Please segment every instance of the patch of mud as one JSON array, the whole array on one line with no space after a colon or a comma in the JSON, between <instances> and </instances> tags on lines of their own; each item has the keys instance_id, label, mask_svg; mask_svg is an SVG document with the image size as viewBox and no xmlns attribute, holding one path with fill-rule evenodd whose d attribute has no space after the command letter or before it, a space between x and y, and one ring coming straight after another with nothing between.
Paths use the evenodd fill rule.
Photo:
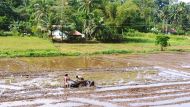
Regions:
<instances>
[{"instance_id":1,"label":"patch of mud","mask_svg":"<svg viewBox=\"0 0 190 107\"><path fill-rule=\"evenodd\" d=\"M61 102L59 102L55 103L55 102L51 104L45 104L41 106L38 107L74 107L85 106L86 104L74 102L63 102L65 103Z\"/></svg>"},{"instance_id":2,"label":"patch of mud","mask_svg":"<svg viewBox=\"0 0 190 107\"><path fill-rule=\"evenodd\" d=\"M190 96L187 97L185 96L186 97L174 98L167 100L161 101L149 102L143 103L145 102L141 103L137 103L129 104L134 107L139 106L137 107L144 106L160 106L164 105L162 106L167 105L171 105L175 103L178 103L186 101L190 102Z\"/></svg>"},{"instance_id":3,"label":"patch of mud","mask_svg":"<svg viewBox=\"0 0 190 107\"><path fill-rule=\"evenodd\" d=\"M145 100L149 100L149 99L153 100L166 98L169 97L167 98L173 97L171 98L175 97L188 96L186 95L190 96L190 92L186 93L182 93L172 94L171 95L169 94L165 95L161 95L149 97L135 98L130 98L132 99L127 98L117 99L109 100L112 102L125 102L134 101Z\"/></svg>"},{"instance_id":4,"label":"patch of mud","mask_svg":"<svg viewBox=\"0 0 190 107\"><path fill-rule=\"evenodd\" d=\"M109 91L118 90L122 90L136 88L144 88L159 87L163 86L178 85L186 85L190 84L190 81L186 81L188 82L177 82L163 83L150 84L146 85L142 85L128 86L121 86L109 87L97 89L97 91Z\"/></svg>"},{"instance_id":5,"label":"patch of mud","mask_svg":"<svg viewBox=\"0 0 190 107\"><path fill-rule=\"evenodd\" d=\"M120 106L107 102L105 102L96 100L84 98L69 98L68 100L80 102L87 103L93 105L107 107L118 107Z\"/></svg>"},{"instance_id":6,"label":"patch of mud","mask_svg":"<svg viewBox=\"0 0 190 107\"><path fill-rule=\"evenodd\" d=\"M91 106L96 107L100 106L107 107L132 106L136 107L153 106L160 106L185 107L190 104L190 77L189 66L190 54L188 53L178 54L165 53L161 54L154 54L142 56L138 55L125 56L95 56L87 58L88 57L67 57L33 58L0 59L0 106L18 106L47 107L53 106L54 107L66 106L70 107L77 106L82 106L86 107ZM77 75L82 75L85 79L94 80L96 84L96 88L90 88L68 89L63 88L63 79L65 73L68 73L71 78L73 78Z\"/></svg>"},{"instance_id":7,"label":"patch of mud","mask_svg":"<svg viewBox=\"0 0 190 107\"><path fill-rule=\"evenodd\" d=\"M164 67L155 66L154 68L159 70L161 72L160 75L164 75L166 77L172 77L173 75L174 78L179 77L186 78L190 78L190 73L185 72L172 69L162 68Z\"/></svg>"}]
</instances>

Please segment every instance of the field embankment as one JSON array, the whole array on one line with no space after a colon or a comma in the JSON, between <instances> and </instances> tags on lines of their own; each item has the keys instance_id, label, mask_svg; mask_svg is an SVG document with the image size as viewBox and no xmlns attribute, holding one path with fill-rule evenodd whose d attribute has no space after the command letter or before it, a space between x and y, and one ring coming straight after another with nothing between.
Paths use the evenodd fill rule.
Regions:
<instances>
[{"instance_id":1,"label":"field embankment","mask_svg":"<svg viewBox=\"0 0 190 107\"><path fill-rule=\"evenodd\" d=\"M35 37L22 37L14 36L11 36L7 37L0 37L0 57L10 57L29 56L51 56L58 55L59 53L59 52L50 41L43 39Z\"/></svg>"},{"instance_id":2,"label":"field embankment","mask_svg":"<svg viewBox=\"0 0 190 107\"><path fill-rule=\"evenodd\" d=\"M64 43L63 44L57 43L53 44L62 52L78 53L83 54L117 54L140 53L141 53L160 52L160 46L156 45L155 44L155 40L156 36L155 34L147 33L148 34L142 33L138 33L142 35L127 36L125 37L124 38L123 42L119 43L94 43L88 44L76 43L72 44ZM177 36L171 35L170 38L169 42L170 46L167 47L166 51L190 51L190 37L186 36Z\"/></svg>"},{"instance_id":3,"label":"field embankment","mask_svg":"<svg viewBox=\"0 0 190 107\"><path fill-rule=\"evenodd\" d=\"M155 39L156 35L149 33L147 34L131 36L126 36L123 42L119 43L53 43L49 40L36 37L22 37L14 36L4 37L0 37L0 57L31 57L56 56L73 56L84 55L105 54L118 54L139 53L143 53L158 52L160 51L160 47L155 45ZM167 47L166 51L190 51L190 38L186 36L170 36L170 42L169 40L170 45L171 46Z\"/></svg>"}]
</instances>

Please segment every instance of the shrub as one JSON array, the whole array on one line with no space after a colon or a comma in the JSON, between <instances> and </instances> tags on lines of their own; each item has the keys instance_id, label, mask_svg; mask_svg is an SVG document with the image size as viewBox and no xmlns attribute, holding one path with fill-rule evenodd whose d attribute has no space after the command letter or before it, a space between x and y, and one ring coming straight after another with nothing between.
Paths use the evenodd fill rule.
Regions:
<instances>
[{"instance_id":1,"label":"shrub","mask_svg":"<svg viewBox=\"0 0 190 107\"><path fill-rule=\"evenodd\" d=\"M162 52L164 49L165 46L166 48L169 44L168 45L168 40L171 39L167 36L161 35L157 35L159 36L156 36L156 44L159 45L160 45L161 49Z\"/></svg>"},{"instance_id":2,"label":"shrub","mask_svg":"<svg viewBox=\"0 0 190 107\"><path fill-rule=\"evenodd\" d=\"M178 35L185 35L185 31L184 30L178 29L177 32Z\"/></svg>"},{"instance_id":3,"label":"shrub","mask_svg":"<svg viewBox=\"0 0 190 107\"><path fill-rule=\"evenodd\" d=\"M0 31L0 36L4 36L4 32L2 31Z\"/></svg>"},{"instance_id":4,"label":"shrub","mask_svg":"<svg viewBox=\"0 0 190 107\"><path fill-rule=\"evenodd\" d=\"M0 36L12 36L12 33L10 32L0 31Z\"/></svg>"},{"instance_id":5,"label":"shrub","mask_svg":"<svg viewBox=\"0 0 190 107\"><path fill-rule=\"evenodd\" d=\"M118 32L116 28L112 27L103 26L98 32L96 36L96 39L103 42L121 42L123 39L123 35L118 33Z\"/></svg>"},{"instance_id":6,"label":"shrub","mask_svg":"<svg viewBox=\"0 0 190 107\"><path fill-rule=\"evenodd\" d=\"M129 30L129 31L124 33L125 36L129 37L133 37L144 36L143 33L142 33L138 31L133 30Z\"/></svg>"}]
</instances>

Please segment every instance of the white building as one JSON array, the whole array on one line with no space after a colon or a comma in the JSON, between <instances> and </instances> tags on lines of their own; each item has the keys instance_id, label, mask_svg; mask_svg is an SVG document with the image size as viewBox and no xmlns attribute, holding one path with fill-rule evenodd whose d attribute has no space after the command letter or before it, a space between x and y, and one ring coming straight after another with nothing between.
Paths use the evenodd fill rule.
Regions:
<instances>
[{"instance_id":1,"label":"white building","mask_svg":"<svg viewBox=\"0 0 190 107\"><path fill-rule=\"evenodd\" d=\"M66 40L67 39L67 35L59 30L55 30L53 31L52 32L52 36L53 40L59 41Z\"/></svg>"}]
</instances>

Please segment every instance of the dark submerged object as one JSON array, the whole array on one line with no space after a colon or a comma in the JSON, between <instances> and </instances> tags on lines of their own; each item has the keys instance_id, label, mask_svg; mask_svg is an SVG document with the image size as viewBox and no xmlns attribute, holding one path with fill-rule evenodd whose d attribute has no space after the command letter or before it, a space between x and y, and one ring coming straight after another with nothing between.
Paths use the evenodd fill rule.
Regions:
<instances>
[{"instance_id":1,"label":"dark submerged object","mask_svg":"<svg viewBox=\"0 0 190 107\"><path fill-rule=\"evenodd\" d=\"M95 82L93 81L88 80L84 80L82 81L74 81L69 84L70 87L73 88L87 87L91 87L95 86Z\"/></svg>"}]
</instances>

